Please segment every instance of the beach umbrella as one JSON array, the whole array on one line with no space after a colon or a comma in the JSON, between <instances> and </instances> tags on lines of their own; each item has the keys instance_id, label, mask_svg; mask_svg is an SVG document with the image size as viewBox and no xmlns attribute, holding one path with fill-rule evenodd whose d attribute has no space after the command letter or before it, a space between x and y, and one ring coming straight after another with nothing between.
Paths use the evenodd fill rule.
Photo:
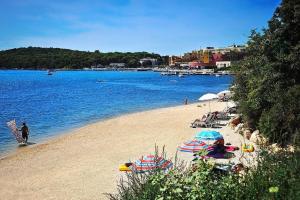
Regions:
<instances>
[{"instance_id":1,"label":"beach umbrella","mask_svg":"<svg viewBox=\"0 0 300 200\"><path fill-rule=\"evenodd\" d=\"M223 97L224 95L230 97L231 95L231 91L227 90L223 90L225 91L222 91L217 94L219 97Z\"/></svg>"},{"instance_id":2,"label":"beach umbrella","mask_svg":"<svg viewBox=\"0 0 300 200\"><path fill-rule=\"evenodd\" d=\"M159 156L151 155L146 155L148 156L143 156L132 164L131 169L132 167L132 171L139 173L146 172L157 169L167 170L173 166L173 163L169 160L167 160Z\"/></svg>"},{"instance_id":3,"label":"beach umbrella","mask_svg":"<svg viewBox=\"0 0 300 200\"><path fill-rule=\"evenodd\" d=\"M197 100L202 101L209 101L209 111L211 111L210 104L210 100L214 99L218 99L218 95L212 93L208 93L202 96Z\"/></svg>"},{"instance_id":4,"label":"beach umbrella","mask_svg":"<svg viewBox=\"0 0 300 200\"><path fill-rule=\"evenodd\" d=\"M194 153L199 151L203 149L207 149L209 146L205 143L202 141L195 139L194 140L188 141L183 144L183 145L178 147L178 150L183 152L187 152Z\"/></svg>"},{"instance_id":5,"label":"beach umbrella","mask_svg":"<svg viewBox=\"0 0 300 200\"><path fill-rule=\"evenodd\" d=\"M215 99L217 99L219 97L215 94L211 93L207 93L207 94L201 96L198 100L201 101L205 101Z\"/></svg>"},{"instance_id":6,"label":"beach umbrella","mask_svg":"<svg viewBox=\"0 0 300 200\"><path fill-rule=\"evenodd\" d=\"M223 139L223 137L219 132L211 130L204 130L196 134L195 138L202 141L210 141L215 140L213 141Z\"/></svg>"}]
</instances>

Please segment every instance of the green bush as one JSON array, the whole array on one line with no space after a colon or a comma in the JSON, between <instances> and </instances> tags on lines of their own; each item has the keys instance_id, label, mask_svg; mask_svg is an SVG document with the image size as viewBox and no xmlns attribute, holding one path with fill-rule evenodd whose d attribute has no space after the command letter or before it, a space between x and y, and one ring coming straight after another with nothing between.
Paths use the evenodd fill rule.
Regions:
<instances>
[{"instance_id":1,"label":"green bush","mask_svg":"<svg viewBox=\"0 0 300 200\"><path fill-rule=\"evenodd\" d=\"M214 162L200 160L196 161L194 165L186 168L176 167L168 172L158 171L152 172L148 174L140 174L128 173L126 180L121 180L118 186L118 194L108 194L109 199L114 200L163 200L167 199L178 200L187 200L210 199L214 200L231 199L243 199L247 200L266 199L279 199L294 200L300 197L300 180L299 176L300 166L300 158L299 153L295 154L283 152L275 154L268 154L265 150L259 158L257 166L249 170L243 177L233 173L225 174L216 173L214 170Z\"/></svg>"},{"instance_id":2,"label":"green bush","mask_svg":"<svg viewBox=\"0 0 300 200\"><path fill-rule=\"evenodd\" d=\"M239 199L284 199L288 200L299 199L300 195L300 179L298 173L300 169L300 158L299 153L295 154L283 152L274 154L269 154L266 152L260 159L256 168L251 170L245 177L239 186L240 188Z\"/></svg>"}]
</instances>

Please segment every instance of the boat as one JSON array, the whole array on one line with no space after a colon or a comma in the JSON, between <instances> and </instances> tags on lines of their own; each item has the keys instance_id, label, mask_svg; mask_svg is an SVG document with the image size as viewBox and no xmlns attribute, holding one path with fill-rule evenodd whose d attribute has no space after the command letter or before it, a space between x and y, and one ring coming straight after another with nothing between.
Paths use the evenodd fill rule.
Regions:
<instances>
[{"instance_id":1,"label":"boat","mask_svg":"<svg viewBox=\"0 0 300 200\"><path fill-rule=\"evenodd\" d=\"M219 74L214 75L217 77L222 76Z\"/></svg>"},{"instance_id":2,"label":"boat","mask_svg":"<svg viewBox=\"0 0 300 200\"><path fill-rule=\"evenodd\" d=\"M177 76L181 78L185 76L181 73Z\"/></svg>"},{"instance_id":3,"label":"boat","mask_svg":"<svg viewBox=\"0 0 300 200\"><path fill-rule=\"evenodd\" d=\"M153 69L150 68L137 68L136 71L149 71Z\"/></svg>"},{"instance_id":4,"label":"boat","mask_svg":"<svg viewBox=\"0 0 300 200\"><path fill-rule=\"evenodd\" d=\"M52 70L48 70L47 73L47 75L53 75L53 71Z\"/></svg>"},{"instance_id":5,"label":"boat","mask_svg":"<svg viewBox=\"0 0 300 200\"><path fill-rule=\"evenodd\" d=\"M169 76L173 75L177 75L177 73L175 72L170 71L168 72L162 72L161 75L165 75Z\"/></svg>"}]
</instances>

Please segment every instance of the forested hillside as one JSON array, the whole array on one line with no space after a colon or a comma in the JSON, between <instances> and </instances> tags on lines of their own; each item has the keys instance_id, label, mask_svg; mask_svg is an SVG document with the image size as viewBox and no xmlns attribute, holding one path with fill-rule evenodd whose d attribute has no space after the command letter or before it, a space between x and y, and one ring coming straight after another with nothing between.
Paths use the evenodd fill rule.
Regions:
<instances>
[{"instance_id":1,"label":"forested hillside","mask_svg":"<svg viewBox=\"0 0 300 200\"><path fill-rule=\"evenodd\" d=\"M146 57L156 58L161 62L162 60L161 55L157 54L145 52L133 52L135 53L128 52L124 53L118 52L102 53L97 50L93 52L70 50L71 49L51 48L30 47L26 48L19 48L1 51L0 52L0 68L4 69L15 68L33 69L56 68L63 68L76 69L98 65L100 64L104 66L113 63L125 63L127 67L136 67L140 66L139 60Z\"/></svg>"}]
</instances>

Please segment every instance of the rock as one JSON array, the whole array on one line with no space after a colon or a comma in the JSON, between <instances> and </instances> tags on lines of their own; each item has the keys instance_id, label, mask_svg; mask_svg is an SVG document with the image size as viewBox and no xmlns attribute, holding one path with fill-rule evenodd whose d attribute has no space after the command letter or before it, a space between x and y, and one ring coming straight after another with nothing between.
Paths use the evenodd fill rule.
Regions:
<instances>
[{"instance_id":1,"label":"rock","mask_svg":"<svg viewBox=\"0 0 300 200\"><path fill-rule=\"evenodd\" d=\"M275 153L280 151L283 149L276 144L278 143L275 143L270 146L271 148L271 152Z\"/></svg>"},{"instance_id":2,"label":"rock","mask_svg":"<svg viewBox=\"0 0 300 200\"><path fill-rule=\"evenodd\" d=\"M261 140L259 142L260 145L267 145L268 143L268 139L264 137L262 135L260 136Z\"/></svg>"},{"instance_id":3,"label":"rock","mask_svg":"<svg viewBox=\"0 0 300 200\"><path fill-rule=\"evenodd\" d=\"M242 123L240 123L235 127L234 132L236 133L240 133L240 132L242 129L244 124Z\"/></svg>"},{"instance_id":4,"label":"rock","mask_svg":"<svg viewBox=\"0 0 300 200\"><path fill-rule=\"evenodd\" d=\"M249 140L252 142L257 144L260 139L259 136L259 132L260 131L256 130L251 134L251 136Z\"/></svg>"},{"instance_id":5,"label":"rock","mask_svg":"<svg viewBox=\"0 0 300 200\"><path fill-rule=\"evenodd\" d=\"M287 145L287 147L285 148L281 147L276 143L275 143L269 146L269 148L270 152L274 153L281 152L285 151L292 152L292 153L295 152L295 147L291 145Z\"/></svg>"},{"instance_id":6,"label":"rock","mask_svg":"<svg viewBox=\"0 0 300 200\"><path fill-rule=\"evenodd\" d=\"M245 129L247 130L244 130L243 134L246 139L249 140L251 136L252 135L250 130L249 129Z\"/></svg>"},{"instance_id":7,"label":"rock","mask_svg":"<svg viewBox=\"0 0 300 200\"><path fill-rule=\"evenodd\" d=\"M292 145L288 145L287 148L288 151L294 153L295 151L295 147Z\"/></svg>"},{"instance_id":8,"label":"rock","mask_svg":"<svg viewBox=\"0 0 300 200\"><path fill-rule=\"evenodd\" d=\"M232 119L229 120L228 125L230 127L233 129L241 122L241 117L238 115Z\"/></svg>"},{"instance_id":9,"label":"rock","mask_svg":"<svg viewBox=\"0 0 300 200\"><path fill-rule=\"evenodd\" d=\"M260 134L259 130L256 130L252 133L255 134L259 135Z\"/></svg>"},{"instance_id":10,"label":"rock","mask_svg":"<svg viewBox=\"0 0 300 200\"><path fill-rule=\"evenodd\" d=\"M251 135L250 140L252 142L260 145L265 144L267 143L267 139L262 136L259 132L259 130L255 130Z\"/></svg>"},{"instance_id":11,"label":"rock","mask_svg":"<svg viewBox=\"0 0 300 200\"><path fill-rule=\"evenodd\" d=\"M240 125L241 119L241 118L242 117L238 116L232 120L231 123L232 125L237 126L239 123Z\"/></svg>"}]
</instances>

